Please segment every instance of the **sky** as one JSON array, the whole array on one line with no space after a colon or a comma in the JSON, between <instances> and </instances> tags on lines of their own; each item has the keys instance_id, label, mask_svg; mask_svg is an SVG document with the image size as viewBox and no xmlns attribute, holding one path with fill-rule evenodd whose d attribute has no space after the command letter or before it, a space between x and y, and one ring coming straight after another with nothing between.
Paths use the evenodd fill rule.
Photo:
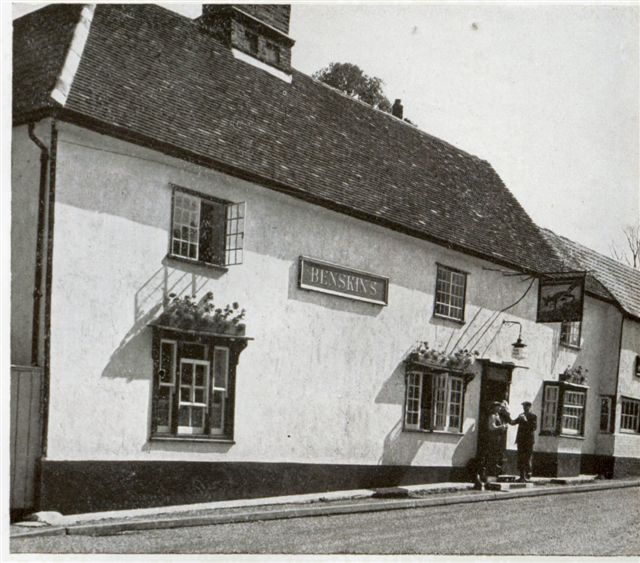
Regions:
<instances>
[{"instance_id":1,"label":"sky","mask_svg":"<svg viewBox=\"0 0 640 563\"><path fill-rule=\"evenodd\" d=\"M402 99L404 115L425 131L491 163L505 183L536 223L610 256L611 244L624 248L623 227L640 222L640 77L640 10L636 2L611 4L437 3L292 3L290 36L295 40L292 63L298 70L310 74L334 61L358 64L365 73L382 78L388 99ZM199 15L200 3L161 4L190 17ZM14 18L43 4L13 3Z\"/></svg>"}]
</instances>

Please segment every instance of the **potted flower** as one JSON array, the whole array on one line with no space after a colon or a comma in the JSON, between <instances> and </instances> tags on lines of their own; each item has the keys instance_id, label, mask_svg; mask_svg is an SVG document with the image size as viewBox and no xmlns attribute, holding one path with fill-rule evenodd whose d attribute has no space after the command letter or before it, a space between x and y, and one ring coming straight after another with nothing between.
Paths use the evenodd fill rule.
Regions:
<instances>
[{"instance_id":1,"label":"potted flower","mask_svg":"<svg viewBox=\"0 0 640 563\"><path fill-rule=\"evenodd\" d=\"M582 385L586 385L587 381L587 377L588 369L584 368L580 365L576 367L572 367L568 366L559 376L560 381L570 383Z\"/></svg>"},{"instance_id":2,"label":"potted flower","mask_svg":"<svg viewBox=\"0 0 640 563\"><path fill-rule=\"evenodd\" d=\"M428 342L419 342L417 346L410 352L407 358L407 362L416 362L425 364L440 368L444 368L462 372L468 372L478 355L477 351L472 352L466 349L461 349L447 353L434 348L430 348Z\"/></svg>"},{"instance_id":3,"label":"potted flower","mask_svg":"<svg viewBox=\"0 0 640 563\"><path fill-rule=\"evenodd\" d=\"M241 322L245 315L245 309L240 309L239 304L235 302L222 308L216 308L213 302L213 293L209 291L198 303L194 295L180 297L173 293L169 295L170 301L164 311L157 320L158 325L174 328L204 332L211 332L221 334L244 335L246 326Z\"/></svg>"}]
</instances>

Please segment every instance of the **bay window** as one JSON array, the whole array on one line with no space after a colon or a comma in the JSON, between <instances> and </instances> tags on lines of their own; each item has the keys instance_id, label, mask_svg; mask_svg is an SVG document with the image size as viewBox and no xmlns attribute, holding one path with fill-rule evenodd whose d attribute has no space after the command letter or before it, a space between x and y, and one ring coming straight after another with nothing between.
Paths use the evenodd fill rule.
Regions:
<instances>
[{"instance_id":1,"label":"bay window","mask_svg":"<svg viewBox=\"0 0 640 563\"><path fill-rule=\"evenodd\" d=\"M584 436L587 387L565 382L544 382L541 434L558 434L572 436Z\"/></svg>"},{"instance_id":2,"label":"bay window","mask_svg":"<svg viewBox=\"0 0 640 563\"><path fill-rule=\"evenodd\" d=\"M154 327L153 358L155 375L154 382L153 409L151 435L156 438L169 437L183 437L215 439L232 439L235 385L235 370L239 354L246 344L245 337L228 337L221 335L212 336L191 331Z\"/></svg>"},{"instance_id":3,"label":"bay window","mask_svg":"<svg viewBox=\"0 0 640 563\"><path fill-rule=\"evenodd\" d=\"M406 376L406 387L404 429L406 430L462 432L464 396L466 384L464 375L453 372L438 372L413 369L408 369Z\"/></svg>"},{"instance_id":4,"label":"bay window","mask_svg":"<svg viewBox=\"0 0 640 563\"><path fill-rule=\"evenodd\" d=\"M640 433L640 400L623 397L621 399L621 415L620 430L626 432Z\"/></svg>"}]
</instances>

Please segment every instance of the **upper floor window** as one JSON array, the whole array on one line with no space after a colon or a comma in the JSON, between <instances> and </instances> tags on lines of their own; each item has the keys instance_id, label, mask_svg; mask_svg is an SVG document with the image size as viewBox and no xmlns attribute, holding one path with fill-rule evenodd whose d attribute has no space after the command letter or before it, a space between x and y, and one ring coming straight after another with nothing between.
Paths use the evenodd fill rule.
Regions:
<instances>
[{"instance_id":1,"label":"upper floor window","mask_svg":"<svg viewBox=\"0 0 640 563\"><path fill-rule=\"evenodd\" d=\"M245 204L225 202L197 195L174 187L172 223L171 255L203 263L217 265L232 265L242 263L243 257Z\"/></svg>"},{"instance_id":2,"label":"upper floor window","mask_svg":"<svg viewBox=\"0 0 640 563\"><path fill-rule=\"evenodd\" d=\"M566 346L575 347L580 347L581 343L581 321L575 321L573 322L562 322L560 332L560 342Z\"/></svg>"},{"instance_id":3,"label":"upper floor window","mask_svg":"<svg viewBox=\"0 0 640 563\"><path fill-rule=\"evenodd\" d=\"M247 49L251 54L257 54L259 49L259 40L258 35L254 32L250 30L244 29L244 42Z\"/></svg>"},{"instance_id":4,"label":"upper floor window","mask_svg":"<svg viewBox=\"0 0 640 563\"><path fill-rule=\"evenodd\" d=\"M621 399L621 414L620 427L621 431L628 431L638 433L640 433L640 400L623 397Z\"/></svg>"},{"instance_id":5,"label":"upper floor window","mask_svg":"<svg viewBox=\"0 0 640 563\"><path fill-rule=\"evenodd\" d=\"M408 430L435 430L455 432L461 432L462 430L465 383L463 377L448 373L440 372L436 373L419 371L408 371L407 375L404 426Z\"/></svg>"},{"instance_id":6,"label":"upper floor window","mask_svg":"<svg viewBox=\"0 0 640 563\"><path fill-rule=\"evenodd\" d=\"M458 321L464 321L465 298L466 288L466 273L437 264L437 270L434 315L440 317L451 319Z\"/></svg>"},{"instance_id":7,"label":"upper floor window","mask_svg":"<svg viewBox=\"0 0 640 563\"><path fill-rule=\"evenodd\" d=\"M544 382L542 424L541 431L545 433L584 436L587 391L585 387L559 382Z\"/></svg>"},{"instance_id":8,"label":"upper floor window","mask_svg":"<svg viewBox=\"0 0 640 563\"><path fill-rule=\"evenodd\" d=\"M639 354L636 358L635 362L634 369L635 376L640 378L640 356Z\"/></svg>"}]
</instances>

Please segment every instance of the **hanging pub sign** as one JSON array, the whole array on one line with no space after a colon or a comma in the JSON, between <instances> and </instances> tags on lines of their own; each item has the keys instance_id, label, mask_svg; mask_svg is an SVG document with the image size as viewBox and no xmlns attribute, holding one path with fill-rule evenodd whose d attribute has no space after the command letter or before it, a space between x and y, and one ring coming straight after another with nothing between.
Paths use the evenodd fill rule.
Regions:
<instances>
[{"instance_id":1,"label":"hanging pub sign","mask_svg":"<svg viewBox=\"0 0 640 563\"><path fill-rule=\"evenodd\" d=\"M307 257L301 256L299 266L299 288L306 289L386 306L388 302L388 278L381 276L332 264Z\"/></svg>"},{"instance_id":2,"label":"hanging pub sign","mask_svg":"<svg viewBox=\"0 0 640 563\"><path fill-rule=\"evenodd\" d=\"M539 282L537 317L537 322L545 323L556 322L574 322L582 320L584 296L585 272L564 272L544 274Z\"/></svg>"}]
</instances>

